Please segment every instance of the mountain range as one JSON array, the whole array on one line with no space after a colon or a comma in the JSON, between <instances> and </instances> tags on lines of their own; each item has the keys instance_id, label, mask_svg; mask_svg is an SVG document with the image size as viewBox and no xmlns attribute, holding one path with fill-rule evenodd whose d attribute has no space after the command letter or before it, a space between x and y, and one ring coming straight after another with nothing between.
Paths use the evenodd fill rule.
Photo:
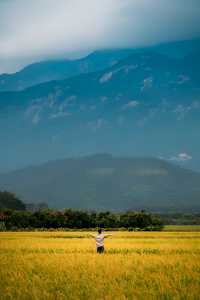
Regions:
<instances>
[{"instance_id":1,"label":"mountain range","mask_svg":"<svg viewBox=\"0 0 200 300\"><path fill-rule=\"evenodd\" d=\"M89 73L87 72L77 75L69 70L73 76L60 80L55 80L31 86L23 90L0 92L0 105L1 171L18 168L28 165L55 159L101 152L121 155L161 157L165 159L184 164L189 167L200 171L199 147L200 143L199 135L200 121L200 62L198 49L199 45L198 41L180 42L175 48L173 43L149 49L134 49L130 54L130 49L124 50L102 51L88 56L85 60L92 66ZM172 55L172 49L179 49L188 55L182 57L176 53ZM78 73L83 60L73 62ZM188 54L188 49L197 50L192 53ZM38 69L36 78L40 78L40 73ZM41 74L45 73L41 67ZM61 71L60 76L64 76ZM169 55L166 54L168 49Z\"/></svg>"},{"instance_id":2,"label":"mountain range","mask_svg":"<svg viewBox=\"0 0 200 300\"><path fill-rule=\"evenodd\" d=\"M92 53L85 57L79 59L73 60L66 59L45 61L34 63L13 74L4 74L0 75L0 91L18 90L22 90L33 85L34 85L54 80L60 80L77 75L82 74L98 71L111 66L116 63L120 59L122 59L134 51L131 49L118 49L114 51L110 50L97 51Z\"/></svg>"},{"instance_id":3,"label":"mountain range","mask_svg":"<svg viewBox=\"0 0 200 300\"><path fill-rule=\"evenodd\" d=\"M97 154L92 156L53 161L48 163L23 169L5 174L0 175L0 190L6 189L17 194L24 202L32 202L34 203L45 202L52 208L75 208L94 209L124 210L133 209L137 210L144 209L156 212L170 212L174 211L185 212L200 211L200 173L188 170L159 159L151 158L114 157L107 154Z\"/></svg>"},{"instance_id":4,"label":"mountain range","mask_svg":"<svg viewBox=\"0 0 200 300\"><path fill-rule=\"evenodd\" d=\"M108 68L115 64L120 60L135 52L139 52L152 51L157 53L166 55L173 58L182 58L195 52L200 52L200 39L195 40L172 42L144 48L128 49L117 49L96 51L82 58L74 60L65 59L59 60L52 60L39 62L29 65L15 73L11 74L4 74L0 75L0 91L22 90L31 86L42 83L54 80L60 80L81 74L95 72Z\"/></svg>"},{"instance_id":5,"label":"mountain range","mask_svg":"<svg viewBox=\"0 0 200 300\"><path fill-rule=\"evenodd\" d=\"M141 49L118 49L97 51L77 60L46 61L33 64L14 74L0 74L0 190L8 190L15 193L25 201L34 203L47 202L50 207L62 208L66 207L79 208L112 209L120 210L129 209L146 209L158 211L184 210L186 211L199 210L200 162L199 154L200 146L200 40L193 40L169 43ZM89 155L96 153L111 153L115 156L107 155ZM28 164L34 166L25 168ZM8 172L15 169L19 171Z\"/></svg>"}]
</instances>

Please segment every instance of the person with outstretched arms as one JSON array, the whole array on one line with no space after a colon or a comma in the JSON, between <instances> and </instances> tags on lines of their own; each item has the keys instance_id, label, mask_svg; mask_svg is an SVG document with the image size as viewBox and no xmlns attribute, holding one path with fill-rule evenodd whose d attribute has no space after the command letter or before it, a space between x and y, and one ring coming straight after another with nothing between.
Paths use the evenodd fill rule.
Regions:
<instances>
[{"instance_id":1,"label":"person with outstretched arms","mask_svg":"<svg viewBox=\"0 0 200 300\"><path fill-rule=\"evenodd\" d=\"M101 253L100 254L104 253L104 240L106 237L113 236L110 234L105 234L103 233L101 228L99 229L98 230L98 234L95 235L91 234L89 235L94 238L96 242L96 245L97 253Z\"/></svg>"}]
</instances>

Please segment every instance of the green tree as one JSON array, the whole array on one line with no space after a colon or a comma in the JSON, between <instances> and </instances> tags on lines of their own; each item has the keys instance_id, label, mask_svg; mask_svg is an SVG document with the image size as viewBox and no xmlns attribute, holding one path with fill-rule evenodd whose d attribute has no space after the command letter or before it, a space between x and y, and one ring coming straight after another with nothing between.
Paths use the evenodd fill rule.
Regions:
<instances>
[{"instance_id":1,"label":"green tree","mask_svg":"<svg viewBox=\"0 0 200 300\"><path fill-rule=\"evenodd\" d=\"M15 194L5 191L1 192L0 190L0 209L7 209L20 210L24 210L26 209L25 205Z\"/></svg>"}]
</instances>

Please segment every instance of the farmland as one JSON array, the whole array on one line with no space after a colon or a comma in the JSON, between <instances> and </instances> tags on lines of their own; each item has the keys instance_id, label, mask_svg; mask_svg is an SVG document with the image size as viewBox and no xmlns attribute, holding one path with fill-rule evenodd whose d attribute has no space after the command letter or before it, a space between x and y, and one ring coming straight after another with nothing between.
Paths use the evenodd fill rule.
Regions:
<instances>
[{"instance_id":1,"label":"farmland","mask_svg":"<svg viewBox=\"0 0 200 300\"><path fill-rule=\"evenodd\" d=\"M149 232L113 232L113 236L105 240L106 253L102 255L96 254L94 240L90 238L88 232L62 232L58 231L50 232L0 232L0 300L52 299L65 299L69 300L80 299L114 299L159 299L163 300L178 299L200 299L200 233L197 226L188 230L185 226L185 230L179 231Z\"/></svg>"}]
</instances>

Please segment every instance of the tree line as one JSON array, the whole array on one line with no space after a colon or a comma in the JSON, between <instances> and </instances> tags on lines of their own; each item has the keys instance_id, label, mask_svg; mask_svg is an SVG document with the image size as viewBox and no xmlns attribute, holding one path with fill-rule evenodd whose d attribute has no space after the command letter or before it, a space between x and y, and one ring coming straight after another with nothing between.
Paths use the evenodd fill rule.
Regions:
<instances>
[{"instance_id":1,"label":"tree line","mask_svg":"<svg viewBox=\"0 0 200 300\"><path fill-rule=\"evenodd\" d=\"M23 203L15 194L5 191L0 191L0 230L9 229L7 230L24 229L37 229L41 228L48 229L67 228L71 229L94 228L100 227L109 228L122 228L132 230L138 229L147 230L161 230L164 225L200 225L200 213L197 212L193 213L174 213L170 212L166 213L162 213L155 215L147 213L143 211L139 212L130 211L122 213L102 212L75 210L68 209L61 211L52 210L48 209L48 205L45 203Z\"/></svg>"},{"instance_id":2,"label":"tree line","mask_svg":"<svg viewBox=\"0 0 200 300\"><path fill-rule=\"evenodd\" d=\"M24 210L26 209L26 205L14 194L7 191L0 191L0 209L9 209L20 210Z\"/></svg>"},{"instance_id":3,"label":"tree line","mask_svg":"<svg viewBox=\"0 0 200 300\"><path fill-rule=\"evenodd\" d=\"M145 230L160 230L163 228L163 224L160 218L149 213L143 211L139 212L130 211L122 213L115 213L107 211L105 212L88 211L78 210L66 209L62 211L50 210L42 210L33 212L27 211L4 210L0 211L0 218L1 226L8 230L23 229L56 229L60 228L79 229L90 229L99 227L112 229L117 228L122 228L132 230L140 229Z\"/></svg>"},{"instance_id":4,"label":"tree line","mask_svg":"<svg viewBox=\"0 0 200 300\"><path fill-rule=\"evenodd\" d=\"M131 230L137 229L150 230L161 230L163 226L162 221L157 217L149 213L143 211L139 212L130 211L123 213L115 213L107 211L102 212L78 210L66 209L61 211L48 209L48 207L44 202L36 205L32 204L24 204L16 195L6 191L0 192L0 230L31 229L56 229L60 228L79 229L90 229L99 227L106 228L123 228Z\"/></svg>"}]
</instances>

